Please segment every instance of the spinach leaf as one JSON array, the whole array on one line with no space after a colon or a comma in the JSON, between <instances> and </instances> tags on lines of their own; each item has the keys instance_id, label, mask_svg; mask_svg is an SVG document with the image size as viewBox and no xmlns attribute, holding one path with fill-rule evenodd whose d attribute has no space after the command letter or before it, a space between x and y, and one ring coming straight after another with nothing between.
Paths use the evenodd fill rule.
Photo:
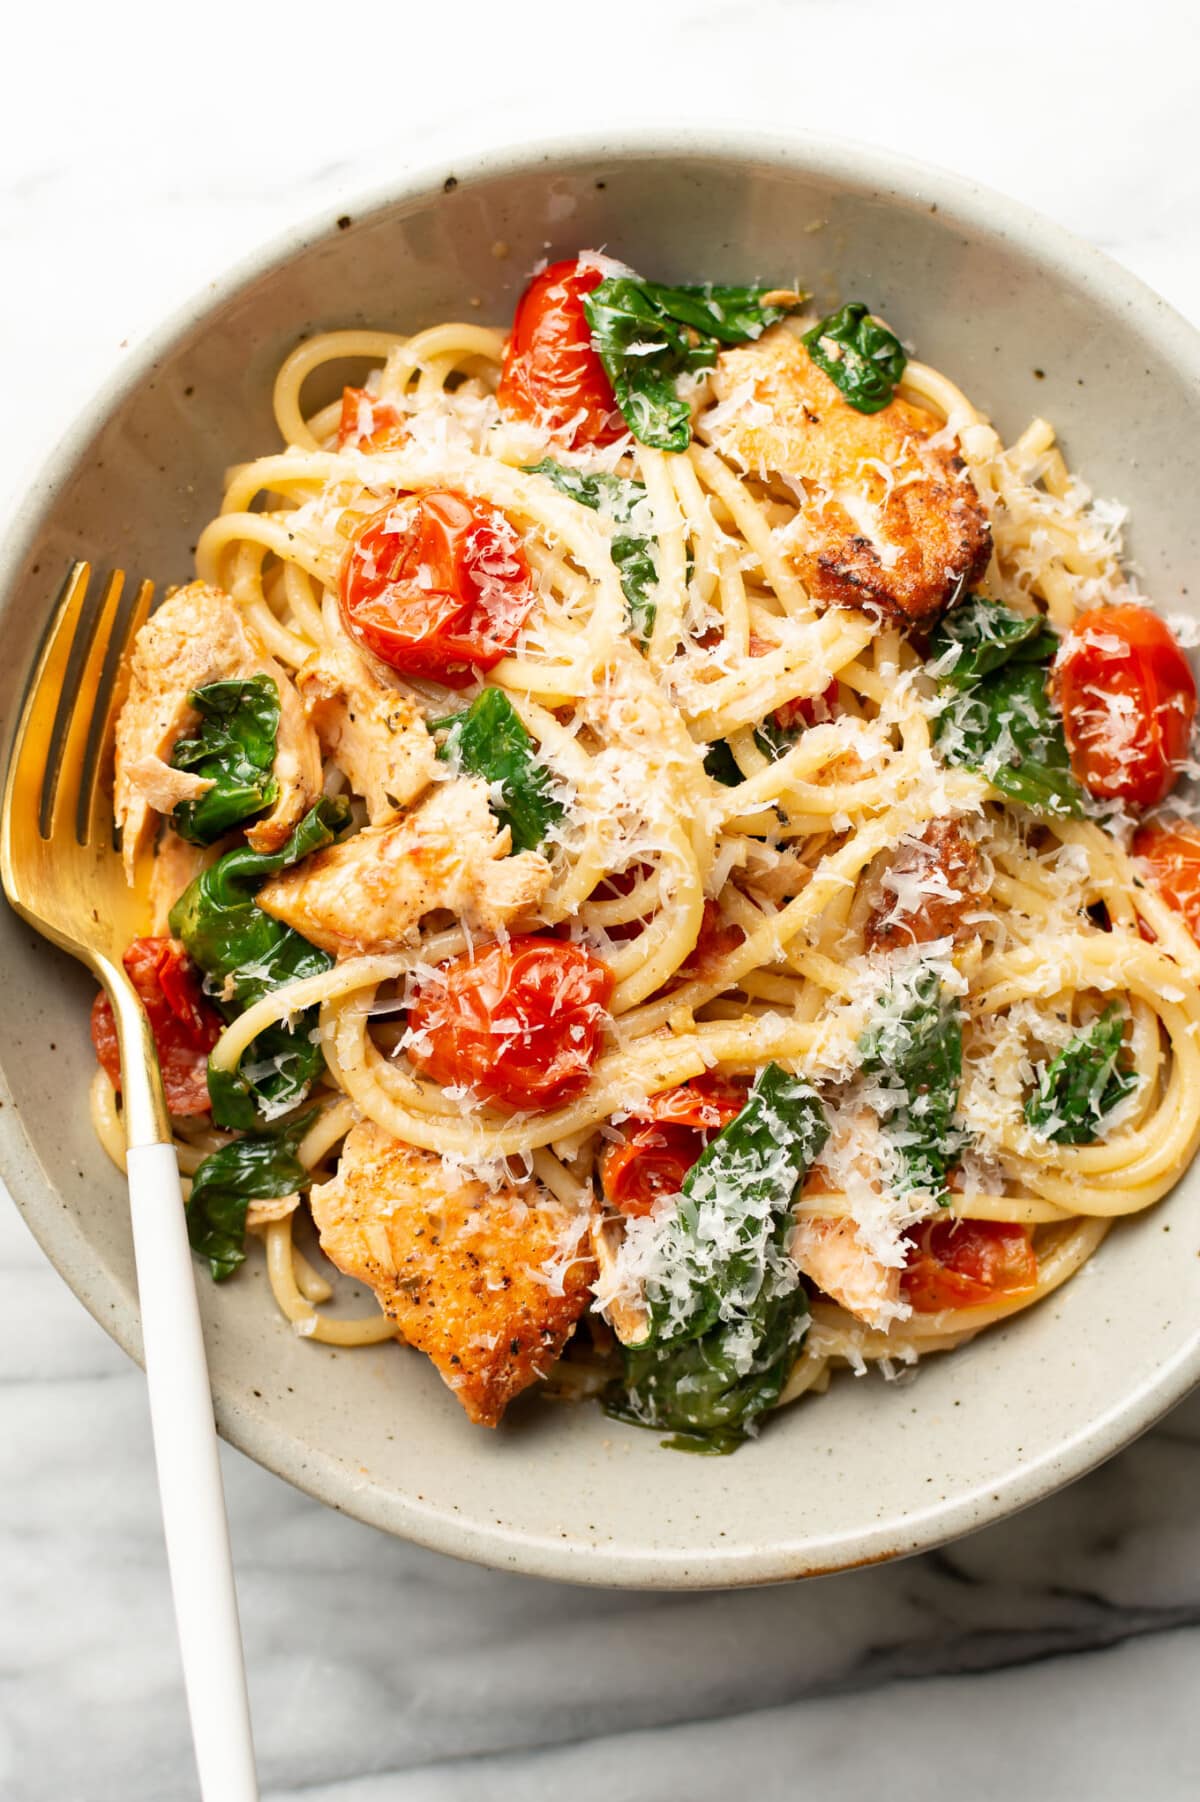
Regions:
<instances>
[{"instance_id":1,"label":"spinach leaf","mask_svg":"<svg viewBox=\"0 0 1200 1802\"><path fill-rule=\"evenodd\" d=\"M204 1159L195 1173L187 1209L188 1236L194 1251L207 1258L215 1281L225 1280L244 1259L245 1222L250 1201L280 1198L308 1186L310 1175L297 1156L298 1146L312 1120L311 1112L276 1131L235 1140Z\"/></svg>"},{"instance_id":2,"label":"spinach leaf","mask_svg":"<svg viewBox=\"0 0 1200 1802\"><path fill-rule=\"evenodd\" d=\"M963 690L1010 662L1048 663L1059 648L1057 636L1040 615L1025 616L995 600L969 594L939 622L930 639L931 670L940 684Z\"/></svg>"},{"instance_id":3,"label":"spinach leaf","mask_svg":"<svg viewBox=\"0 0 1200 1802\"><path fill-rule=\"evenodd\" d=\"M629 526L629 531L615 532L611 541L611 556L626 600L630 627L643 645L648 642L653 629L655 614L654 588L657 582L656 539L638 529L635 522L637 509L646 496L645 484L605 472L589 473L567 468L547 458L535 465L526 466L526 473L541 474L563 493L589 509L598 511L611 519L615 526Z\"/></svg>"},{"instance_id":4,"label":"spinach leaf","mask_svg":"<svg viewBox=\"0 0 1200 1802\"><path fill-rule=\"evenodd\" d=\"M1093 1024L1073 1037L1058 1056L1041 1070L1037 1090L1026 1100L1024 1112L1027 1122L1041 1137L1059 1144L1088 1144L1097 1141L1103 1121L1137 1085L1138 1078L1125 1053L1123 1036L1124 1022L1120 1008L1114 1002Z\"/></svg>"},{"instance_id":5,"label":"spinach leaf","mask_svg":"<svg viewBox=\"0 0 1200 1802\"><path fill-rule=\"evenodd\" d=\"M863 414L873 414L889 404L906 368L907 357L900 343L888 329L870 315L864 303L852 301L822 320L802 338L812 360L835 384L852 407Z\"/></svg>"},{"instance_id":6,"label":"spinach leaf","mask_svg":"<svg viewBox=\"0 0 1200 1802\"><path fill-rule=\"evenodd\" d=\"M935 742L945 762L978 770L996 790L1038 812L1059 816L1077 816L1083 812L1083 793L1071 770L1061 717L1049 696L1045 668L1040 664L1012 661L964 689L953 689L935 725Z\"/></svg>"},{"instance_id":7,"label":"spinach leaf","mask_svg":"<svg viewBox=\"0 0 1200 1802\"><path fill-rule=\"evenodd\" d=\"M881 1126L897 1151L900 1162L899 1193L928 1189L941 1204L947 1199L945 1178L969 1141L964 1131L954 1125L962 1071L962 1015L956 1003L946 995L939 975L926 965L895 979L877 1000L875 1017L858 1042L864 1075L885 1080L877 1105Z\"/></svg>"},{"instance_id":8,"label":"spinach leaf","mask_svg":"<svg viewBox=\"0 0 1200 1802\"><path fill-rule=\"evenodd\" d=\"M829 1133L821 1100L811 1086L771 1062L759 1074L740 1113L708 1146L685 1177L677 1210L667 1222L659 1276L646 1280L646 1299L650 1325L649 1344L668 1344L698 1338L721 1321L743 1321L765 1288L772 1293L779 1277L772 1254L781 1220L789 1219L793 1197L803 1174L819 1154Z\"/></svg>"},{"instance_id":9,"label":"spinach leaf","mask_svg":"<svg viewBox=\"0 0 1200 1802\"><path fill-rule=\"evenodd\" d=\"M720 738L710 744L704 758L704 768L709 777L727 787L737 786L745 779L734 757L729 742Z\"/></svg>"},{"instance_id":10,"label":"spinach leaf","mask_svg":"<svg viewBox=\"0 0 1200 1802\"><path fill-rule=\"evenodd\" d=\"M594 347L604 366L619 407L633 435L656 449L685 452L691 440L690 408L676 391L678 376L711 368L720 346L756 338L791 308L763 302L764 289L710 285L669 287L632 276L605 277L583 300Z\"/></svg>"},{"instance_id":11,"label":"spinach leaf","mask_svg":"<svg viewBox=\"0 0 1200 1802\"><path fill-rule=\"evenodd\" d=\"M799 1284L789 1294L761 1294L738 1322L718 1325L700 1337L661 1347L636 1346L623 1349L624 1376L605 1395L605 1410L616 1419L674 1434L670 1448L719 1455L736 1450L760 1415L776 1404L792 1367L796 1347L808 1326L808 1300Z\"/></svg>"},{"instance_id":12,"label":"spinach leaf","mask_svg":"<svg viewBox=\"0 0 1200 1802\"><path fill-rule=\"evenodd\" d=\"M457 764L463 771L500 786L502 800L491 804L498 820L511 830L513 851L539 850L546 842L549 828L564 816L564 808L551 794L548 770L536 760L532 740L504 691L491 686L482 691L467 710L434 723L435 728L447 728L447 737L438 752L439 758Z\"/></svg>"},{"instance_id":13,"label":"spinach leaf","mask_svg":"<svg viewBox=\"0 0 1200 1802\"><path fill-rule=\"evenodd\" d=\"M272 806L278 796L278 782L272 774L280 714L278 687L270 676L213 682L189 693L188 701L201 715L197 736L177 741L170 760L173 767L212 781L214 786L197 800L180 802L170 820L176 832L190 842L209 845L236 825Z\"/></svg>"},{"instance_id":14,"label":"spinach leaf","mask_svg":"<svg viewBox=\"0 0 1200 1802\"><path fill-rule=\"evenodd\" d=\"M325 798L310 809L278 852L263 855L243 846L230 852L192 882L170 911L169 926L207 976L218 1006L231 1020L264 995L285 984L330 969L334 959L257 906L252 896L265 879L329 844L350 818L346 802ZM291 1022L279 1022L257 1036L253 1064L228 1074L208 1067L214 1120L221 1125L247 1130L257 1125L260 1111L276 1112L300 1101L324 1064L316 1039L317 1009L307 1009Z\"/></svg>"}]
</instances>

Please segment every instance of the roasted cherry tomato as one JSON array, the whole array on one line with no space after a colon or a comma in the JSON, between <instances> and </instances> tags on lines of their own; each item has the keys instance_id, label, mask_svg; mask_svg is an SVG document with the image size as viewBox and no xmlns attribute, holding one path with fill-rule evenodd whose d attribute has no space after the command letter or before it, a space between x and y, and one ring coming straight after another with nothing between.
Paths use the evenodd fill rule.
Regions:
<instances>
[{"instance_id":1,"label":"roasted cherry tomato","mask_svg":"<svg viewBox=\"0 0 1200 1802\"><path fill-rule=\"evenodd\" d=\"M713 977L724 959L744 941L746 934L739 924L722 921L717 901L705 899L701 924L696 944L681 968L681 973L691 979L708 980Z\"/></svg>"},{"instance_id":2,"label":"roasted cherry tomato","mask_svg":"<svg viewBox=\"0 0 1200 1802\"><path fill-rule=\"evenodd\" d=\"M498 389L500 407L516 417L533 421L561 437L567 445L610 444L627 432L601 360L593 348L582 299L603 280L603 271L568 260L552 264L533 279L518 302Z\"/></svg>"},{"instance_id":3,"label":"roasted cherry tomato","mask_svg":"<svg viewBox=\"0 0 1200 1802\"><path fill-rule=\"evenodd\" d=\"M576 944L530 935L516 935L443 964L421 987L409 1014L409 1057L414 1067L443 1086L465 1085L481 1098L513 1109L546 1110L572 1100L586 1089L604 1031L614 981L608 968Z\"/></svg>"},{"instance_id":4,"label":"roasted cherry tomato","mask_svg":"<svg viewBox=\"0 0 1200 1802\"><path fill-rule=\"evenodd\" d=\"M704 1149L703 1134L687 1125L646 1122L636 1127L627 1137L607 1145L600 1159L600 1182L608 1202L628 1216L648 1214L661 1196L678 1193L687 1174Z\"/></svg>"},{"instance_id":5,"label":"roasted cherry tomato","mask_svg":"<svg viewBox=\"0 0 1200 1802\"><path fill-rule=\"evenodd\" d=\"M974 1307L1004 1296L1024 1292L1037 1285L1037 1261L1027 1234L1022 1227L1010 1223L942 1217L911 1229L909 1261L901 1279L902 1295L917 1313L934 1313L945 1309Z\"/></svg>"},{"instance_id":6,"label":"roasted cherry tomato","mask_svg":"<svg viewBox=\"0 0 1200 1802\"><path fill-rule=\"evenodd\" d=\"M1123 801L1140 808L1153 806L1169 792L1188 749L1197 703L1196 683L1187 659L1164 620L1150 610L1133 604L1094 609L1083 616L1065 640L1055 666L1055 686L1074 774L1095 798Z\"/></svg>"},{"instance_id":7,"label":"roasted cherry tomato","mask_svg":"<svg viewBox=\"0 0 1200 1802\"><path fill-rule=\"evenodd\" d=\"M1152 885L1169 905L1181 914L1192 936L1200 944L1200 828L1185 821L1179 821L1169 826L1150 824L1139 829L1132 842L1132 854L1145 864Z\"/></svg>"},{"instance_id":8,"label":"roasted cherry tomato","mask_svg":"<svg viewBox=\"0 0 1200 1802\"><path fill-rule=\"evenodd\" d=\"M733 1120L746 1104L747 1084L712 1070L676 1087L651 1096L645 1104L637 1109L637 1118L660 1123L671 1123L710 1130L722 1128Z\"/></svg>"},{"instance_id":9,"label":"roasted cherry tomato","mask_svg":"<svg viewBox=\"0 0 1200 1802\"><path fill-rule=\"evenodd\" d=\"M157 1050L168 1108L173 1115L186 1116L207 1112L211 1107L207 1084L207 1059L223 1028L223 1021L204 996L199 974L180 942L168 937L146 937L133 941L123 956L124 966L148 1016ZM91 1013L91 1033L98 1059L116 1088L120 1089L120 1058L115 1019L106 994L97 995Z\"/></svg>"},{"instance_id":10,"label":"roasted cherry tomato","mask_svg":"<svg viewBox=\"0 0 1200 1802\"><path fill-rule=\"evenodd\" d=\"M368 451L396 448L407 440L408 429L400 414L390 404L381 401L362 388L346 387L344 391L337 440L338 450L350 448Z\"/></svg>"},{"instance_id":11,"label":"roasted cherry tomato","mask_svg":"<svg viewBox=\"0 0 1200 1802\"><path fill-rule=\"evenodd\" d=\"M366 521L349 544L341 575L341 610L348 632L388 665L405 674L426 677L453 689L466 686L510 651L535 598L529 569L516 532L504 516L489 505L449 490L432 490L389 503Z\"/></svg>"}]
</instances>

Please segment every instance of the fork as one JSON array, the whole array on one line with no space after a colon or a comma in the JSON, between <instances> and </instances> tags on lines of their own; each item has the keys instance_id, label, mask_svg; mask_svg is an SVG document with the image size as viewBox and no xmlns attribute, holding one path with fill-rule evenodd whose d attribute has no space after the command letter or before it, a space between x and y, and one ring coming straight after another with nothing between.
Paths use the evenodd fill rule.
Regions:
<instances>
[{"instance_id":1,"label":"fork","mask_svg":"<svg viewBox=\"0 0 1200 1802\"><path fill-rule=\"evenodd\" d=\"M92 569L83 561L71 568L27 693L12 752L0 820L0 878L13 908L38 931L91 968L111 1000L119 1040L130 1206L152 1427L167 1554L195 1753L204 1802L255 1802L258 1794L235 1591L212 1404L178 1170L153 1035L122 962L122 951L145 924L149 904L145 874L135 889L127 884L114 847L113 815L107 780L122 691L123 651L149 615L153 585L143 581L119 629L125 574L114 570L90 616L84 607Z\"/></svg>"}]
</instances>

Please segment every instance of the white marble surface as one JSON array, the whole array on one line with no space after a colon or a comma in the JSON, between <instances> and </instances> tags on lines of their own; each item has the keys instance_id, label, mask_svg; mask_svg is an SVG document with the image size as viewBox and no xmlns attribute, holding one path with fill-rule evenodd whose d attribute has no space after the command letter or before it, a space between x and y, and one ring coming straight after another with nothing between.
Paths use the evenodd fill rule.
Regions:
<instances>
[{"instance_id":1,"label":"white marble surface","mask_svg":"<svg viewBox=\"0 0 1200 1802\"><path fill-rule=\"evenodd\" d=\"M799 126L884 143L1002 187L1103 246L1200 321L1200 95L1192 8L1160 1L972 8L939 0L610 1L595 9L539 0L494 9L466 0L442 15L396 2L256 8L243 5L24 8L5 24L6 95L0 116L0 331L7 346L0 493L15 492L87 392L165 309L289 220L336 208L441 147L520 137L531 126L697 116ZM540 1802L564 1795L656 1802L813 1797L1052 1802L1180 1802L1200 1790L1200 1516L1200 1397L1069 1493L946 1553L800 1588L683 1598L581 1592L472 1569L393 1542L311 1503L233 1452L225 1462L265 1793L274 1802ZM0 1794L17 1802L170 1802L195 1795L165 1580L140 1375L85 1316L6 1205L0 1208Z\"/></svg>"}]
</instances>

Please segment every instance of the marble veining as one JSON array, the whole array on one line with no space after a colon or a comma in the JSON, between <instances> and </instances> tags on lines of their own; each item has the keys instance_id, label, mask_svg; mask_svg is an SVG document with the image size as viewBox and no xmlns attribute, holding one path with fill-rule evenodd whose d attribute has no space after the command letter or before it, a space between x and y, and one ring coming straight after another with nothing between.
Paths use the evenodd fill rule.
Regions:
<instances>
[{"instance_id":1,"label":"marble veining","mask_svg":"<svg viewBox=\"0 0 1200 1802\"><path fill-rule=\"evenodd\" d=\"M550 1802L566 1795L657 1802L813 1797L1052 1802L1182 1802L1200 1791L1200 1395L1104 1468L1016 1519L917 1560L793 1588L682 1597L582 1591L472 1568L390 1540L313 1503L228 1449L225 1464L264 1789L269 1802ZM439 155L540 127L656 118L772 122L885 143L1003 188L1100 244L1200 322L1200 187L1193 24L1183 4L1148 0L1136 18L1112 0L1077 8L972 9L919 0L899 13L882 0L665 0L655 8L609 0L603 31L588 11L532 0L504 14L467 0L454 13L465 55L443 79L406 79L405 10L364 0L348 36L329 38L329 8L247 9L216 0L198 22L137 1L65 20L56 9L27 9L6 31L10 80L0 118L0 327L10 340L0 493L15 495L85 395L167 309L265 236ZM173 1638L140 1375L82 1312L5 1201L0 1208L0 1795L15 1802L181 1802L196 1795ZM870 81L851 80L855 45L869 47ZM335 63L314 85L313 42ZM716 100L720 69L738 84Z\"/></svg>"}]
</instances>

